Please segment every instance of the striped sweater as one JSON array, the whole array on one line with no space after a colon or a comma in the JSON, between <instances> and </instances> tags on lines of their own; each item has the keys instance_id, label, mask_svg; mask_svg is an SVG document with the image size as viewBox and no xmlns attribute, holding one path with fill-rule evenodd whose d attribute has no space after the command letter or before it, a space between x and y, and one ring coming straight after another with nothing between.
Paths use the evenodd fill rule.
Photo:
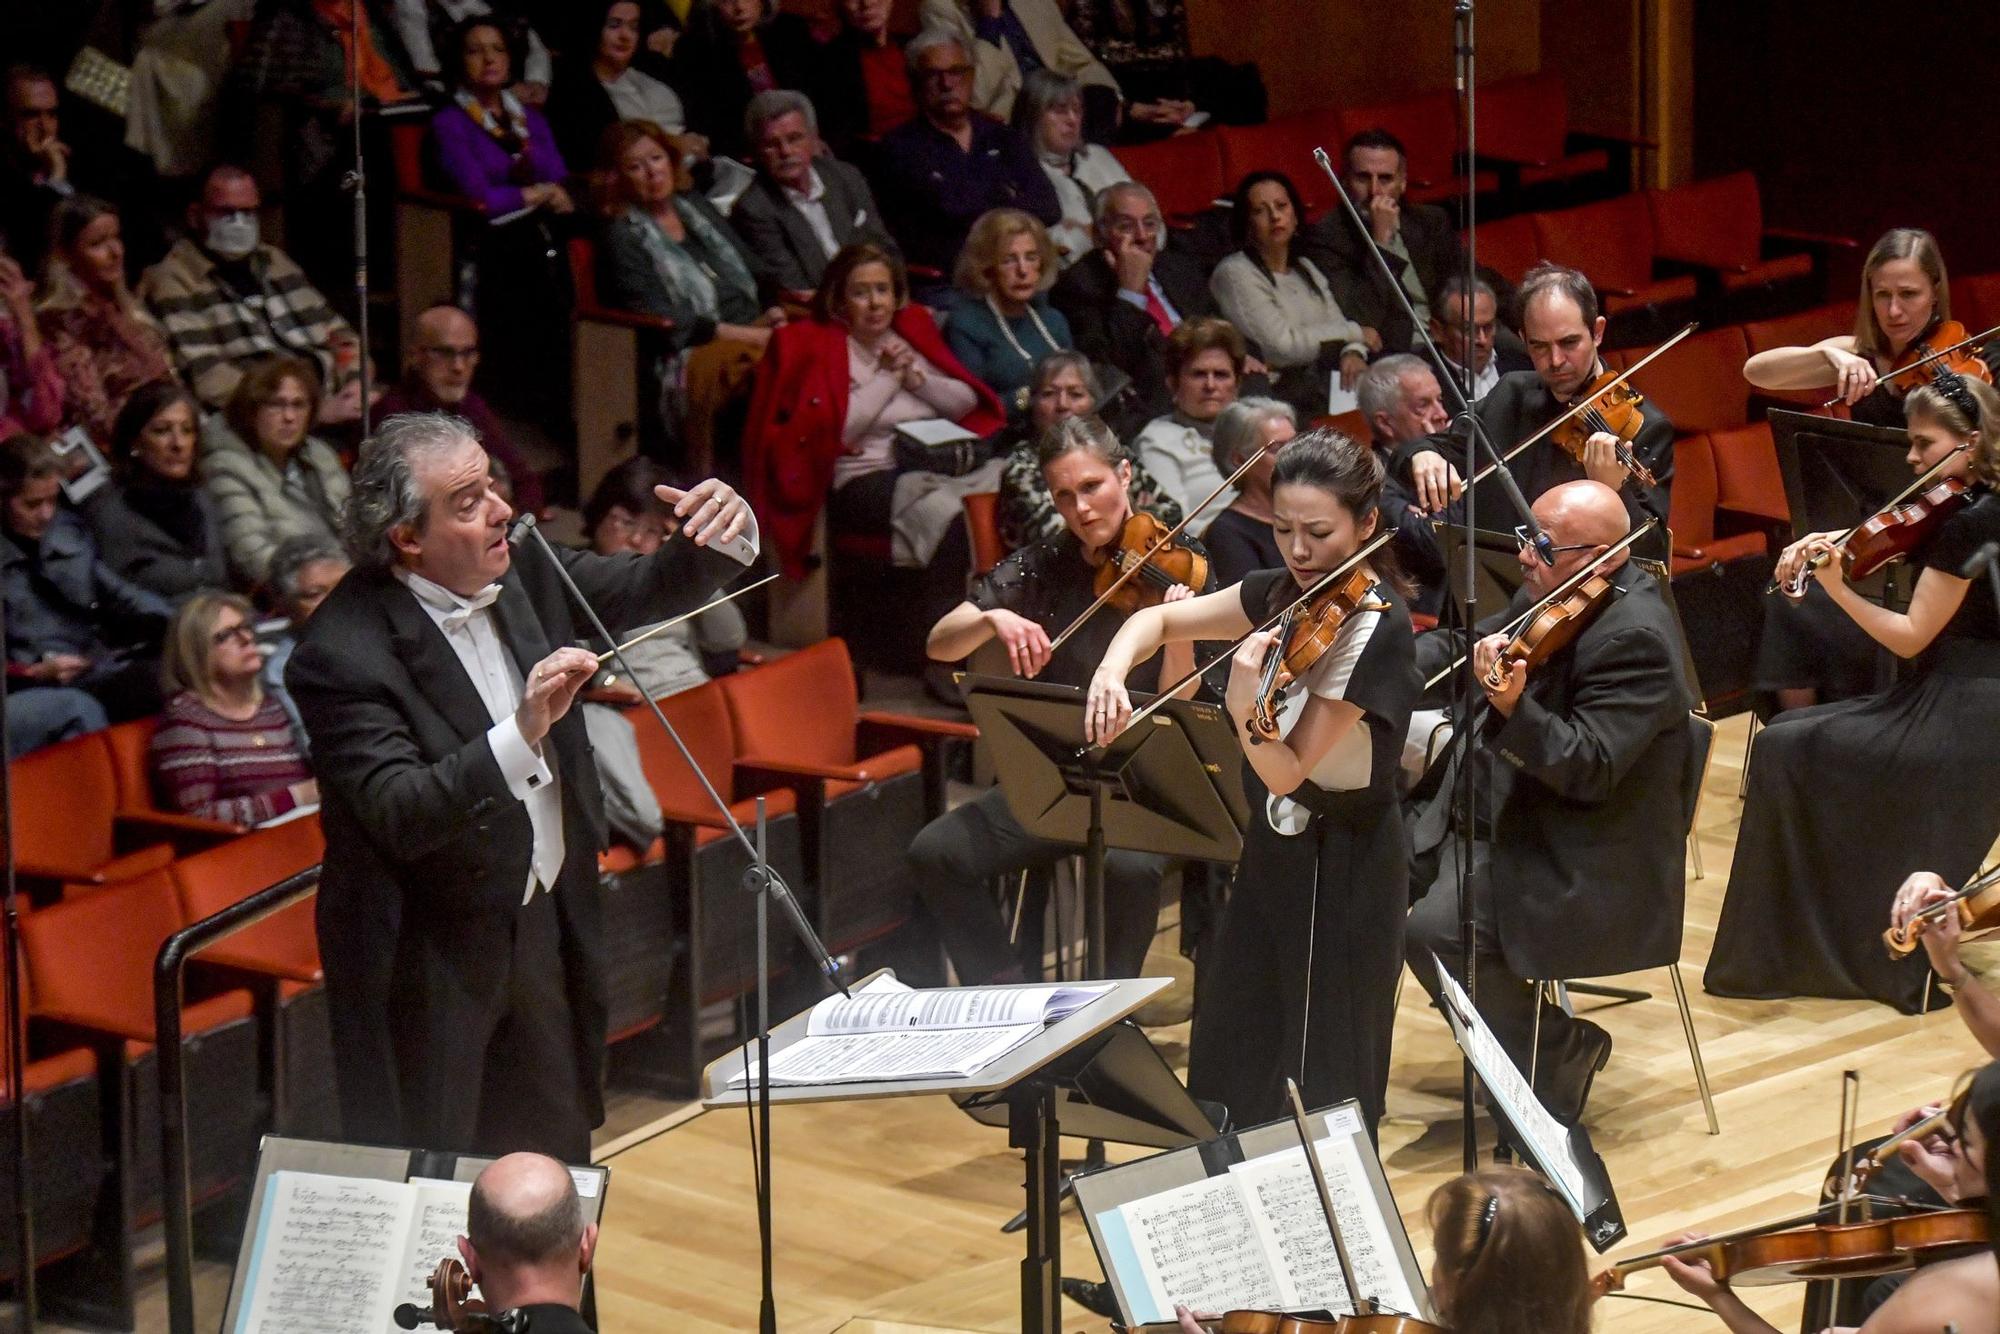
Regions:
<instances>
[{"instance_id":1,"label":"striped sweater","mask_svg":"<svg viewBox=\"0 0 2000 1334\"><path fill-rule=\"evenodd\" d=\"M156 786L165 808L184 814L245 825L258 824L290 811L296 804L289 788L312 777L291 731L288 718L278 701L267 695L253 717L239 722L215 713L192 692L185 691L168 700L151 743L150 758Z\"/></svg>"}]
</instances>

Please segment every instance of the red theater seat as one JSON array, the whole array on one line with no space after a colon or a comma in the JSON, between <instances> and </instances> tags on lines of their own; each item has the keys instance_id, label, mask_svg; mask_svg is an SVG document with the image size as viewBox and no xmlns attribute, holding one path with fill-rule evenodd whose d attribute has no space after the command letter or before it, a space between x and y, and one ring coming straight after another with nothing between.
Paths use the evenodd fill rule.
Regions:
<instances>
[{"instance_id":1,"label":"red theater seat","mask_svg":"<svg viewBox=\"0 0 2000 1334\"><path fill-rule=\"evenodd\" d=\"M1627 195L1566 210L1532 215L1537 246L1540 257L1581 270L1599 290L1605 314L1693 299L1697 292L1696 280L1690 274L1656 280L1650 216L1643 196Z\"/></svg>"},{"instance_id":2,"label":"red theater seat","mask_svg":"<svg viewBox=\"0 0 2000 1334\"><path fill-rule=\"evenodd\" d=\"M1760 421L1710 432L1718 489L1718 505L1721 509L1789 526L1791 512L1775 450L1772 428L1768 422Z\"/></svg>"},{"instance_id":3,"label":"red theater seat","mask_svg":"<svg viewBox=\"0 0 2000 1334\"><path fill-rule=\"evenodd\" d=\"M1757 179L1751 172L1745 171L1645 193L1653 227L1655 251L1662 258L1713 270L1726 292L1810 277L1815 267L1814 254L1803 250L1768 254Z\"/></svg>"},{"instance_id":4,"label":"red theater seat","mask_svg":"<svg viewBox=\"0 0 2000 1334\"><path fill-rule=\"evenodd\" d=\"M1633 377L1632 384L1669 416L1678 432L1708 431L1740 425L1748 420L1749 387L1741 372L1748 353L1743 330L1737 325L1691 334ZM1623 365L1635 364L1648 349L1628 349L1619 356Z\"/></svg>"},{"instance_id":5,"label":"red theater seat","mask_svg":"<svg viewBox=\"0 0 2000 1334\"><path fill-rule=\"evenodd\" d=\"M1164 216L1170 221L1184 222L1210 209L1217 199L1226 196L1232 183L1225 177L1219 133L1214 131L1200 131L1190 134L1173 136L1148 144L1116 147L1115 154L1133 178L1150 187Z\"/></svg>"},{"instance_id":6,"label":"red theater seat","mask_svg":"<svg viewBox=\"0 0 2000 1334\"><path fill-rule=\"evenodd\" d=\"M1518 283L1523 275L1542 258L1532 216L1524 214L1474 226L1473 237L1476 265L1494 270L1510 283Z\"/></svg>"},{"instance_id":7,"label":"red theater seat","mask_svg":"<svg viewBox=\"0 0 2000 1334\"><path fill-rule=\"evenodd\" d=\"M1566 87L1561 74L1539 73L1496 81L1479 89L1478 151L1481 157L1509 164L1523 188L1556 183L1605 172L1611 164L1607 148L1578 146L1572 152Z\"/></svg>"},{"instance_id":8,"label":"red theater seat","mask_svg":"<svg viewBox=\"0 0 2000 1334\"><path fill-rule=\"evenodd\" d=\"M1338 205L1334 184L1313 160L1313 149L1323 147L1337 164L1342 142L1338 113L1326 110L1284 117L1255 126L1226 126L1218 131L1222 152L1225 179L1232 190L1249 172L1272 169L1286 174L1298 188L1311 219Z\"/></svg>"},{"instance_id":9,"label":"red theater seat","mask_svg":"<svg viewBox=\"0 0 2000 1334\"><path fill-rule=\"evenodd\" d=\"M1702 432L1678 437L1675 443L1673 485L1671 490L1669 524L1673 538L1672 569L1675 574L1727 562L1742 556L1764 554L1768 549L1765 535L1761 531L1718 538L1715 531L1718 494L1715 464L1708 436Z\"/></svg>"}]
</instances>

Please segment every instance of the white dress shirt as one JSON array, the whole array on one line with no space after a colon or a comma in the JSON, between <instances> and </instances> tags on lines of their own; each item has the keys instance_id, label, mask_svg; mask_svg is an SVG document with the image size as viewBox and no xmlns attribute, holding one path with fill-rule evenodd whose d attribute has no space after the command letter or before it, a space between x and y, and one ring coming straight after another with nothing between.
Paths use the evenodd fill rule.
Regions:
<instances>
[{"instance_id":1,"label":"white dress shirt","mask_svg":"<svg viewBox=\"0 0 2000 1334\"><path fill-rule=\"evenodd\" d=\"M525 740L514 715L523 697L524 681L495 624L491 607L501 588L496 583L469 600L405 568L394 571L447 640L479 694L493 723L485 736L511 795L525 803L531 823L533 848L522 904L530 902L537 886L554 887L566 854L559 783L538 751Z\"/></svg>"},{"instance_id":2,"label":"white dress shirt","mask_svg":"<svg viewBox=\"0 0 2000 1334\"><path fill-rule=\"evenodd\" d=\"M831 259L840 248L824 203L826 189L816 170L810 170L811 188L804 192L795 191L788 186L782 187L785 197L792 207L804 217L824 250L826 258Z\"/></svg>"}]
</instances>

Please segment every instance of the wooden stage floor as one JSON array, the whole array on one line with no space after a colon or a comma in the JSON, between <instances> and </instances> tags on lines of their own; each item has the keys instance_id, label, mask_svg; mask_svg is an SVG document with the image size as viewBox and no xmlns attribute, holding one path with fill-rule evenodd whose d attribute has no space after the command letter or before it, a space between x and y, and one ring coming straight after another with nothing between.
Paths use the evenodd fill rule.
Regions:
<instances>
[{"instance_id":1,"label":"wooden stage floor","mask_svg":"<svg viewBox=\"0 0 2000 1334\"><path fill-rule=\"evenodd\" d=\"M1875 1134L1904 1109L1947 1093L1955 1076L1982 1056L1950 1010L1919 1019L1855 1001L1736 1002L1710 997L1699 989L1733 851L1747 716L1723 723L1697 828L1708 875L1690 879L1683 967L1723 1133L1708 1135L1667 977L1658 972L1629 979L1655 996L1598 1017L1616 1040L1611 1063L1597 1079L1587 1121L1618 1192L1632 1237L1615 1254L1687 1228L1718 1231L1809 1207L1837 1136L1840 1071L1861 1070L1861 1127ZM777 1109L774 1113L778 1324L787 1332L936 1330L998 1332L1018 1329L1019 1238L998 1231L1021 1202L1022 1165L999 1131L973 1124L942 1098ZM757 1327L758 1247L745 1116L741 1113L685 1114L603 1146L614 1175L597 1266L602 1326L608 1330L746 1331ZM1420 1258L1430 1263L1422 1212L1429 1190L1458 1171L1457 1058L1445 1026L1413 983L1404 987L1383 1144L1385 1166ZM1597 1328L1622 1334L1721 1327L1707 1312L1615 1298L1602 1305ZM1075 1210L1066 1211L1062 1240L1065 1272L1097 1277L1099 1269ZM1748 1289L1752 1304L1782 1328L1797 1328L1800 1288ZM1644 1297L1685 1298L1658 1271L1635 1277L1630 1290ZM1151 1031L1178 1069L1184 1067L1186 1026ZM1100 1331L1107 1322L1066 1302L1066 1331ZM1154 961L1164 965L1174 934L1163 930ZM1605 1003L1578 997L1580 1013Z\"/></svg>"}]
</instances>

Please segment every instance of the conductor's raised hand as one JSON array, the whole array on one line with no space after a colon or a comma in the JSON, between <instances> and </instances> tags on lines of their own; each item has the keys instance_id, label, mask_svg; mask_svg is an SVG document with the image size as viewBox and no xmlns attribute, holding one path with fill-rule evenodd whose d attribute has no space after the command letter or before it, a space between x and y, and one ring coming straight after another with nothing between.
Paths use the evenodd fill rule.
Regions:
<instances>
[{"instance_id":1,"label":"conductor's raised hand","mask_svg":"<svg viewBox=\"0 0 2000 1334\"><path fill-rule=\"evenodd\" d=\"M657 498L673 508L680 522L680 531L698 546L729 542L742 535L750 522L751 511L746 501L731 487L718 479L712 478L701 481L685 491L665 484L654 487Z\"/></svg>"},{"instance_id":2,"label":"conductor's raised hand","mask_svg":"<svg viewBox=\"0 0 2000 1334\"><path fill-rule=\"evenodd\" d=\"M995 638L1007 651L1011 668L1021 679L1032 679L1046 666L1052 651L1050 638L1042 625L1004 608L995 608L984 614Z\"/></svg>"},{"instance_id":3,"label":"conductor's raised hand","mask_svg":"<svg viewBox=\"0 0 2000 1334\"><path fill-rule=\"evenodd\" d=\"M1125 684L1116 673L1100 666L1093 676L1087 692L1084 724L1086 740L1093 744L1106 744L1124 730L1132 716L1131 702Z\"/></svg>"},{"instance_id":4,"label":"conductor's raised hand","mask_svg":"<svg viewBox=\"0 0 2000 1334\"><path fill-rule=\"evenodd\" d=\"M538 745L552 726L566 714L578 693L595 675L599 665L595 656L586 650L572 646L557 649L534 666L523 684L523 697L514 715L522 737L531 746Z\"/></svg>"}]
</instances>

